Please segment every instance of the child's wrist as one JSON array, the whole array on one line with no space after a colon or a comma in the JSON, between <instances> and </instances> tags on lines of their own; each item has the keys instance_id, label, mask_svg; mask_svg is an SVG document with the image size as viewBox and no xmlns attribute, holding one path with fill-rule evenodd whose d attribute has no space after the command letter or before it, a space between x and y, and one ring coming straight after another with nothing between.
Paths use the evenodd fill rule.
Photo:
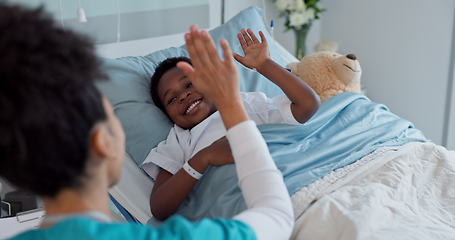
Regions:
<instances>
[{"instance_id":1,"label":"child's wrist","mask_svg":"<svg viewBox=\"0 0 455 240\"><path fill-rule=\"evenodd\" d=\"M204 149L200 151L196 154L195 156L188 161L191 167L200 173L203 174L208 167L209 166L210 152Z\"/></svg>"},{"instance_id":2,"label":"child's wrist","mask_svg":"<svg viewBox=\"0 0 455 240\"><path fill-rule=\"evenodd\" d=\"M268 58L266 59L257 65L256 69L258 72L262 72L272 60L271 58Z\"/></svg>"}]
</instances>

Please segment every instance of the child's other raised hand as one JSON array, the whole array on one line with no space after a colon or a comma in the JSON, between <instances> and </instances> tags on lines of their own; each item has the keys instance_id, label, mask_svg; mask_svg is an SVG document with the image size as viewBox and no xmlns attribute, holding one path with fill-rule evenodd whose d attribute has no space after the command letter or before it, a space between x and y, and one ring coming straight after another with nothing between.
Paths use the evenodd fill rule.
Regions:
<instances>
[{"instance_id":1,"label":"child's other raised hand","mask_svg":"<svg viewBox=\"0 0 455 240\"><path fill-rule=\"evenodd\" d=\"M243 57L237 54L234 54L234 58L242 64L247 67L253 69L259 69L262 64L269 58L269 51L267 42L265 36L260 30L259 33L261 40L260 42L251 29L246 30L242 29L240 33L237 36L242 48L244 53Z\"/></svg>"}]
</instances>

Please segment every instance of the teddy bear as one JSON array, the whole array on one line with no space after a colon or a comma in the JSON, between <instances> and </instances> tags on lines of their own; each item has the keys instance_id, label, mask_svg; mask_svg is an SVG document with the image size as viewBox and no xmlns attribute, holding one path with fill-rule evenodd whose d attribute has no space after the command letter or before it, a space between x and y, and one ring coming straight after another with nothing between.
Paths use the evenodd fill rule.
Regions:
<instances>
[{"instance_id":1,"label":"teddy bear","mask_svg":"<svg viewBox=\"0 0 455 240\"><path fill-rule=\"evenodd\" d=\"M314 89L316 93L320 96L321 102L323 102L334 96L344 92L362 93L360 80L361 74L361 68L356 56L353 54L342 55L333 51L324 50L304 57L300 62L291 63L287 67L292 70L290 71L304 80L308 85Z\"/></svg>"}]
</instances>

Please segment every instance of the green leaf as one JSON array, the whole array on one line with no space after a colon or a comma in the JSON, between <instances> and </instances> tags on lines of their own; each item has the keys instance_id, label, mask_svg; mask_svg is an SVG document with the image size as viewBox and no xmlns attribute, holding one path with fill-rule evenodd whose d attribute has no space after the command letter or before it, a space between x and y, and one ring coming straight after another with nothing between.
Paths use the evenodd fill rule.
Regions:
<instances>
[{"instance_id":1,"label":"green leaf","mask_svg":"<svg viewBox=\"0 0 455 240\"><path fill-rule=\"evenodd\" d=\"M309 0L305 1L307 7L311 7L315 5L319 0Z\"/></svg>"}]
</instances>

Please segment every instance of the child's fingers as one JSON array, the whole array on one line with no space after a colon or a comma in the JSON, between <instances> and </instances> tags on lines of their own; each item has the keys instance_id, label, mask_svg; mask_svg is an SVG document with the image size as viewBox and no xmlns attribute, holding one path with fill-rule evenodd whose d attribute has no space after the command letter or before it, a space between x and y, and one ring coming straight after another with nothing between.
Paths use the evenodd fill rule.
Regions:
<instances>
[{"instance_id":1,"label":"child's fingers","mask_svg":"<svg viewBox=\"0 0 455 240\"><path fill-rule=\"evenodd\" d=\"M241 33L239 33L238 32L237 37L241 45L243 51L244 49L245 51L245 49L247 46L247 44L243 37Z\"/></svg>"},{"instance_id":2,"label":"child's fingers","mask_svg":"<svg viewBox=\"0 0 455 240\"><path fill-rule=\"evenodd\" d=\"M252 40L254 44L259 44L259 41L251 29L249 29L247 30L248 34Z\"/></svg>"},{"instance_id":3,"label":"child's fingers","mask_svg":"<svg viewBox=\"0 0 455 240\"><path fill-rule=\"evenodd\" d=\"M245 40L247 44L247 46L249 46L253 44L252 40L250 38L247 33L244 29L241 29L241 31L242 35Z\"/></svg>"},{"instance_id":4,"label":"child's fingers","mask_svg":"<svg viewBox=\"0 0 455 240\"><path fill-rule=\"evenodd\" d=\"M261 43L266 43L267 45L267 41L265 36L262 31L259 31L259 34L261 39Z\"/></svg>"},{"instance_id":5,"label":"child's fingers","mask_svg":"<svg viewBox=\"0 0 455 240\"><path fill-rule=\"evenodd\" d=\"M223 39L224 40L220 40L220 42L223 52L224 62L229 64L233 64L232 58L233 56L233 54L229 45L227 41Z\"/></svg>"}]
</instances>

